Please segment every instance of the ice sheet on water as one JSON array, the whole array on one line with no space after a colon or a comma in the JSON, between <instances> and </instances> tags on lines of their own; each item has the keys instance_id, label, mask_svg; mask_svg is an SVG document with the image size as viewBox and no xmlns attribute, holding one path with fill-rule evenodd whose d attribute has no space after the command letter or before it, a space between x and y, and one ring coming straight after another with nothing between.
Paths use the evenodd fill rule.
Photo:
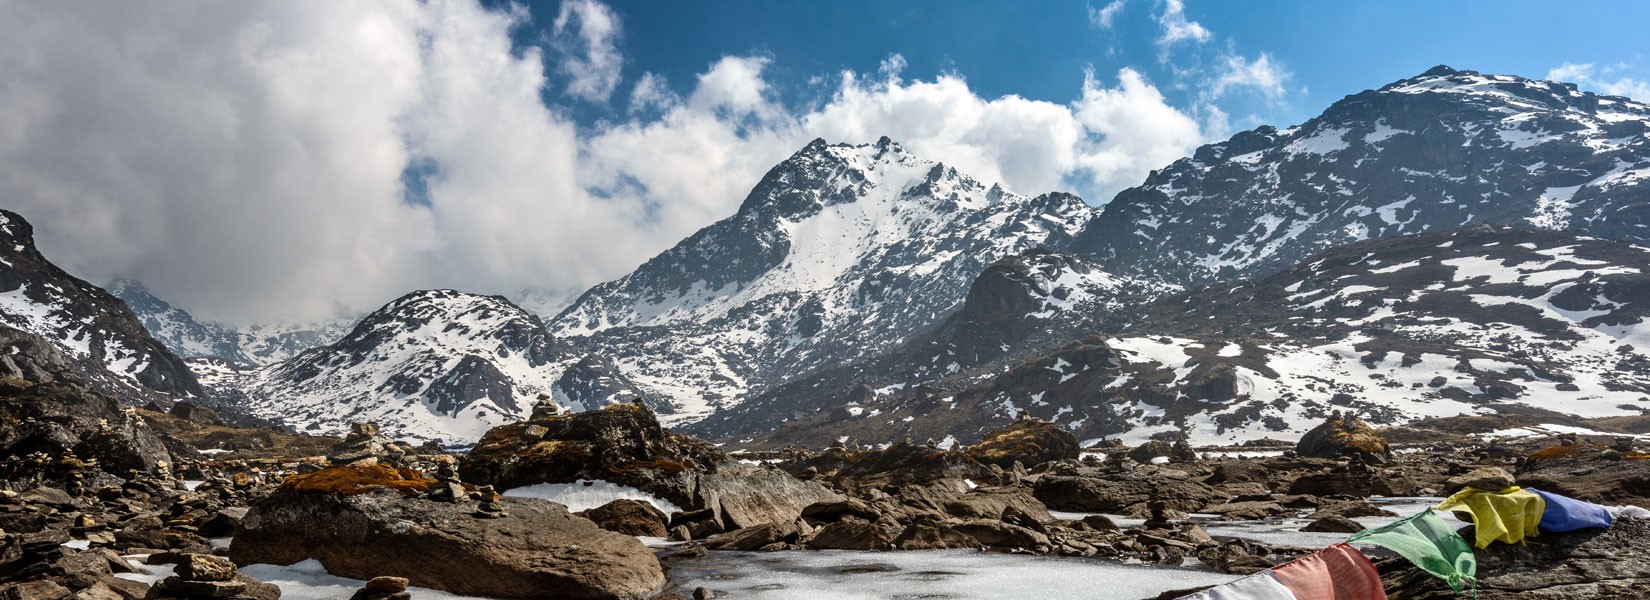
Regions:
<instances>
[{"instance_id":1,"label":"ice sheet on water","mask_svg":"<svg viewBox=\"0 0 1650 600\"><path fill-rule=\"evenodd\" d=\"M242 573L280 588L282 600L336 600L350 597L363 586L364 581L329 575L318 560L310 559L287 566L264 564L249 565L239 569ZM421 600L487 600L483 598L455 595L444 592L414 587L409 587L412 596Z\"/></svg>"},{"instance_id":2,"label":"ice sheet on water","mask_svg":"<svg viewBox=\"0 0 1650 600\"><path fill-rule=\"evenodd\" d=\"M825 551L786 551L769 553L713 552L702 559L676 564L671 574L686 589L704 586L727 596L750 600L888 600L904 598L989 599L1042 599L1053 598L1133 599L1156 596L1164 591L1227 583L1238 576L1162 566L1132 565L1109 561L958 551L923 551L884 553Z\"/></svg>"},{"instance_id":3,"label":"ice sheet on water","mask_svg":"<svg viewBox=\"0 0 1650 600\"><path fill-rule=\"evenodd\" d=\"M539 498L563 504L572 512L576 512L595 508L619 499L629 499L649 502L667 515L682 510L669 501L654 496L636 488L616 484L602 480L579 480L573 483L551 484L539 484L512 489L504 492L503 496L512 497Z\"/></svg>"}]
</instances>

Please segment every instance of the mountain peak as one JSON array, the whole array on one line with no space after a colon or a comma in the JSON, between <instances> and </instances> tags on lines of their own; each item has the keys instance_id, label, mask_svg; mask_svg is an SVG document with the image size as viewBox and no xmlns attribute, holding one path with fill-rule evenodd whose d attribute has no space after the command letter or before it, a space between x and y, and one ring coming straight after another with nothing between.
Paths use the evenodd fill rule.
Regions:
<instances>
[{"instance_id":1,"label":"mountain peak","mask_svg":"<svg viewBox=\"0 0 1650 600\"><path fill-rule=\"evenodd\" d=\"M1420 75L1419 77L1445 77L1468 73L1474 73L1469 71L1465 72L1457 70L1449 66L1441 64L1433 67Z\"/></svg>"}]
</instances>

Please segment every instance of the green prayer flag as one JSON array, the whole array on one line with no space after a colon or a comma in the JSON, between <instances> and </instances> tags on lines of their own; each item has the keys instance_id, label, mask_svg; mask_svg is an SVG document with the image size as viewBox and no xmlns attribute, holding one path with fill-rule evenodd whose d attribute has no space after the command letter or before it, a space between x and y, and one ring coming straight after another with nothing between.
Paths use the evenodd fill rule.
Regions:
<instances>
[{"instance_id":1,"label":"green prayer flag","mask_svg":"<svg viewBox=\"0 0 1650 600\"><path fill-rule=\"evenodd\" d=\"M1429 508L1416 515L1353 535L1346 541L1371 543L1387 548L1401 555L1420 568L1446 581L1452 590L1460 592L1470 585L1475 585L1476 557L1469 543Z\"/></svg>"}]
</instances>

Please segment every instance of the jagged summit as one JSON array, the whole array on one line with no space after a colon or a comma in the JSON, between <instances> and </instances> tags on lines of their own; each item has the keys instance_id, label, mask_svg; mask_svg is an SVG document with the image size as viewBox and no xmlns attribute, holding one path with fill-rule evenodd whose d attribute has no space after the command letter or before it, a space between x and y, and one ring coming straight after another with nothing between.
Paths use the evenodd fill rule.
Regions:
<instances>
[{"instance_id":1,"label":"jagged summit","mask_svg":"<svg viewBox=\"0 0 1650 600\"><path fill-rule=\"evenodd\" d=\"M737 213L698 232L621 279L596 286L553 320L552 327L613 358L620 372L683 407L679 416L699 416L712 406L736 402L747 392L825 365L841 364L879 353L936 324L962 301L970 280L994 260L1040 245L1063 246L1094 211L1079 199L1066 193L1029 197L984 184L948 166L912 155L897 143L885 137L873 144L849 145L815 140L769 171L753 189Z\"/></svg>"},{"instance_id":2,"label":"jagged summit","mask_svg":"<svg viewBox=\"0 0 1650 600\"><path fill-rule=\"evenodd\" d=\"M1198 149L1194 154L1152 174L1144 185L1120 192L1072 246L1122 273L1160 277L1177 284L1194 285L1273 272L1323 249L1368 238L1450 229L1479 222L1579 230L1613 239L1650 242L1650 209L1642 201L1650 181L1650 107L1630 100L1578 91L1574 85L1439 67L1421 75L1343 98L1316 118L1291 128L1260 127Z\"/></svg>"},{"instance_id":3,"label":"jagged summit","mask_svg":"<svg viewBox=\"0 0 1650 600\"><path fill-rule=\"evenodd\" d=\"M548 396L563 367L573 358L567 346L548 332L540 320L503 298L441 289L410 292L368 315L338 342L310 350L293 358L246 375L244 381L221 383L248 390L253 415L316 431L335 433L345 430L351 421L372 420L405 437L451 441L475 439L489 427L526 417L538 395Z\"/></svg>"}]
</instances>

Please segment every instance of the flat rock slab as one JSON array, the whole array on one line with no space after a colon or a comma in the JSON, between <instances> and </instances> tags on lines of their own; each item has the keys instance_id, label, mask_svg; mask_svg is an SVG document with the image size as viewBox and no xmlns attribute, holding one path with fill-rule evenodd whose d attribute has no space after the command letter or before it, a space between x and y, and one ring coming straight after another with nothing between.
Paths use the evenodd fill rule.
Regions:
<instances>
[{"instance_id":1,"label":"flat rock slab","mask_svg":"<svg viewBox=\"0 0 1650 600\"><path fill-rule=\"evenodd\" d=\"M610 532L552 502L527 498L503 498L506 518L476 518L474 503L455 504L412 498L382 492L351 496L282 492L256 504L230 548L230 558L240 564L266 563L285 565L316 558L331 574L365 580L383 576L406 577L412 585L467 595L503 598L544 598L627 600L651 597L666 581L656 557L634 537Z\"/></svg>"}]
</instances>

